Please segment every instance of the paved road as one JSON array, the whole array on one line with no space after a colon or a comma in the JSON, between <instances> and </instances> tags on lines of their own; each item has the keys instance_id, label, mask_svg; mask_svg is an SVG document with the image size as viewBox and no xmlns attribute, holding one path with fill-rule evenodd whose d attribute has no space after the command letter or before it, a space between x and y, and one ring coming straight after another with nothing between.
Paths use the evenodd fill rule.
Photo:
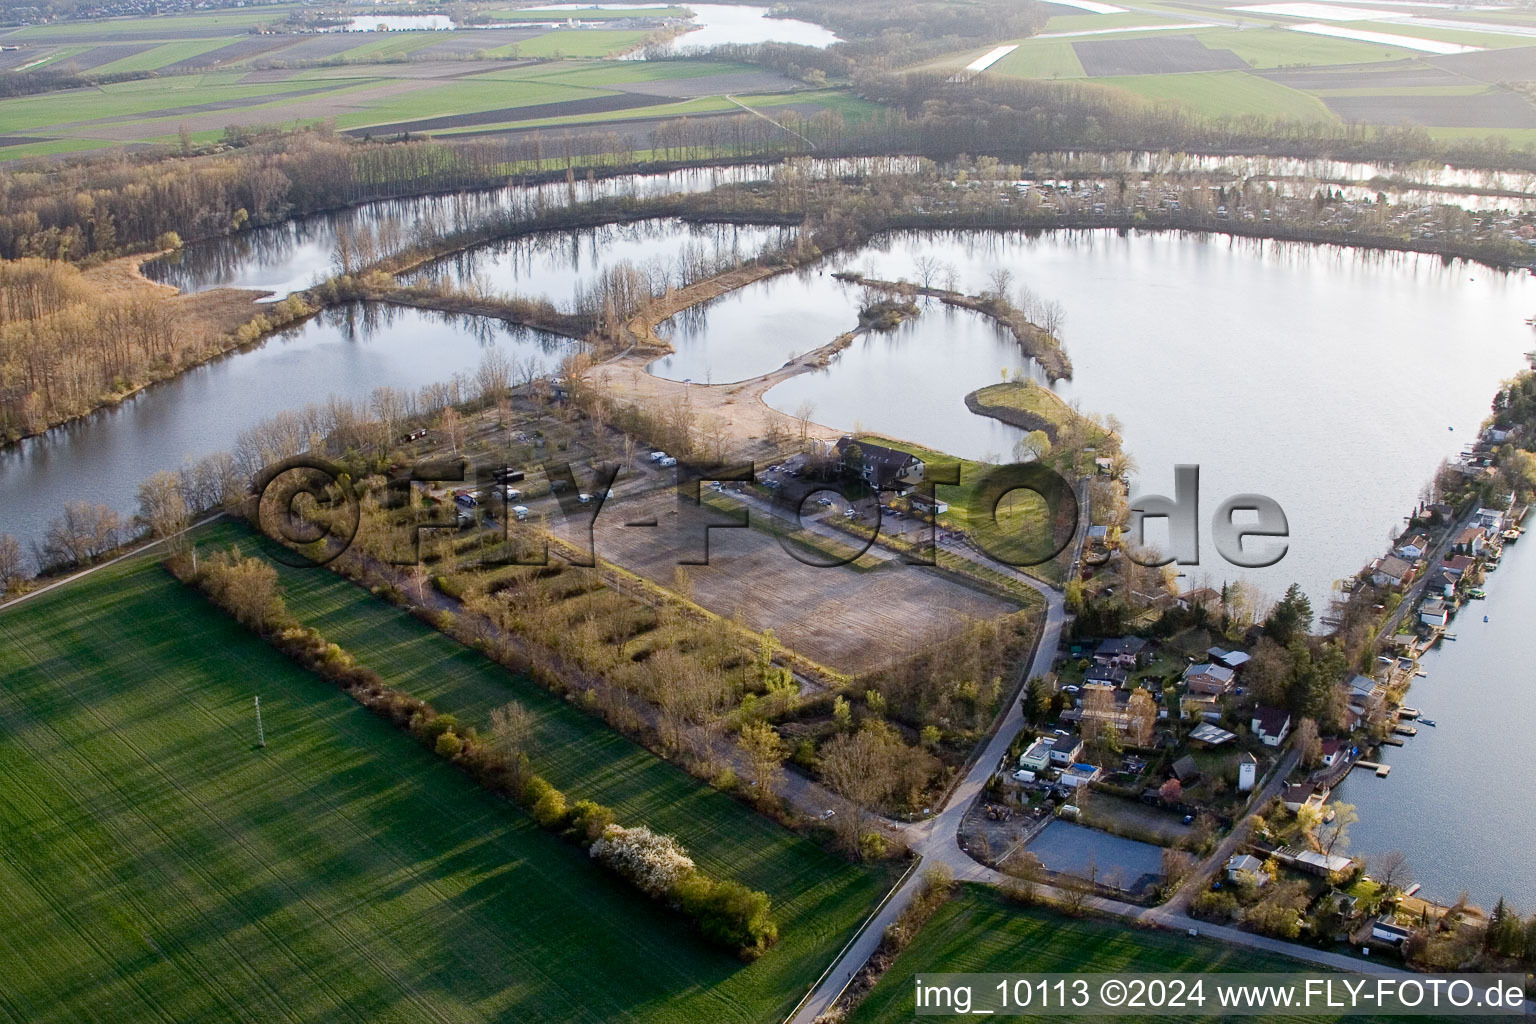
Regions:
<instances>
[{"instance_id":1,"label":"paved road","mask_svg":"<svg viewBox=\"0 0 1536 1024\"><path fill-rule=\"evenodd\" d=\"M903 829L908 845L921 859L924 869L940 863L948 866L957 880L1000 884L1005 877L973 859L958 844L959 827L966 812L1004 758L1012 739L1025 724L1018 691L1026 680L1051 670L1067 618L1062 595L1041 581L1015 569L986 560L972 549L957 543L941 543L944 549L1025 583L1042 596L1046 604L1043 626L1032 660L1021 674L1006 711L959 783L952 788L938 814L920 824ZM809 1024L834 1004L855 974L880 946L885 929L909 906L922 884L923 871L910 872L903 882L847 948L789 1019L792 1024ZM1089 905L1102 912L1135 917L1141 908L1116 901L1093 899ZM812 520L806 527L846 542L846 535ZM1086 511L1080 522L1087 523Z\"/></svg>"}]
</instances>

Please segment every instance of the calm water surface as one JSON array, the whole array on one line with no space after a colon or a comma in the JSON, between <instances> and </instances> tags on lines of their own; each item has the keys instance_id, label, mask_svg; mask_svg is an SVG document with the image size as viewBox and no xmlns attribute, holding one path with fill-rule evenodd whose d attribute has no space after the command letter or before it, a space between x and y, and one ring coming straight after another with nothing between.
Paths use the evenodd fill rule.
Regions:
<instances>
[{"instance_id":1,"label":"calm water surface","mask_svg":"<svg viewBox=\"0 0 1536 1024\"><path fill-rule=\"evenodd\" d=\"M439 281L461 286L472 284L489 292L547 298L563 310L574 311L579 295L589 292L607 270L626 262L642 270L659 287L684 284L684 268L693 257L741 262L794 239L793 229L752 225L694 224L670 218L571 231L545 232L480 247L442 259L404 276L407 281Z\"/></svg>"},{"instance_id":2,"label":"calm water surface","mask_svg":"<svg viewBox=\"0 0 1536 1024\"><path fill-rule=\"evenodd\" d=\"M259 348L225 357L147 390L119 406L0 452L0 494L5 495L5 531L17 535L25 547L37 540L68 500L91 500L131 514L138 484L155 472L213 452L231 450L241 432L276 413L326 401L333 394L359 401L384 384L409 389L476 369L486 349L499 348L515 361L533 354L553 367L568 349L568 340L528 330L510 330L497 321L383 306L353 306L328 311L292 331L272 337Z\"/></svg>"},{"instance_id":3,"label":"calm water surface","mask_svg":"<svg viewBox=\"0 0 1536 1024\"><path fill-rule=\"evenodd\" d=\"M1085 411L1118 416L1129 451L1139 463L1132 493L1171 494L1175 465L1201 466L1201 533L1208 538L1210 518L1226 496L1260 491L1287 511L1292 539L1287 556L1273 568L1241 571L1222 561L1207 541L1200 566L1182 567L1190 582L1245 578L1275 597L1294 579L1325 609L1333 583L1379 552L1439 463L1472 439L1499 381L1519 370L1536 337L1523 322L1536 308L1536 279L1408 254L1377 256L1335 247L1302 247L1172 234L1077 233L1036 236L972 233L899 237L849 258L849 265L887 279L917 279L916 258L927 254L952 267L961 290L983 291L996 268L1066 309L1064 340L1076 374L1056 390ZM847 430L859 425L973 458L1010 455L1016 433L968 423L962 395L1010 374L1038 374L1014 347L989 341L963 317L929 314L898 332L852 348L823 372L787 381L767 394L768 403L789 413L809 400L820 422ZM766 372L770 352L758 364L735 369Z\"/></svg>"},{"instance_id":4,"label":"calm water surface","mask_svg":"<svg viewBox=\"0 0 1536 1024\"><path fill-rule=\"evenodd\" d=\"M656 4L606 3L584 4L561 3L526 8L535 11L545 11L580 19L582 10L658 10L673 6L684 7L694 14L692 30L669 41L662 49L668 53L710 48L726 44L744 45L771 42L789 43L824 49L840 40L833 32L813 23L801 20L769 17L769 11L758 7L712 4ZM643 59L643 53L631 54L631 59Z\"/></svg>"}]
</instances>

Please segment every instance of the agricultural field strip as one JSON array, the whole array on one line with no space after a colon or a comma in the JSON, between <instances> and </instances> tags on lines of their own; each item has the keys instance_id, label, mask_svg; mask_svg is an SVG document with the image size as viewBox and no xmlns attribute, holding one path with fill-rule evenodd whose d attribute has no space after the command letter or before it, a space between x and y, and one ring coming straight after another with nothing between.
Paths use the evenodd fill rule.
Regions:
<instances>
[{"instance_id":1,"label":"agricultural field strip","mask_svg":"<svg viewBox=\"0 0 1536 1024\"><path fill-rule=\"evenodd\" d=\"M146 829L156 834L168 849L178 844L153 816L139 811L139 804L121 791L123 776L111 777L96 767L90 758L79 757L78 768L108 789L119 793L124 798L117 802L120 806L133 808L133 814ZM34 749L34 761L46 766L61 792L70 793L73 799L81 799L76 783L71 783L64 773L52 767L61 750L74 761L74 745L50 726L44 726L57 740L56 748L49 757ZM97 824L115 833L120 849L134 849L138 844L119 827L111 824L112 817L99 800L92 800L88 809ZM130 751L136 761L164 776L149 758L93 713L102 727L102 734L111 737ZM95 945L88 930L82 927L58 901L50 898L45 887L33 883L33 889L72 925L83 940ZM157 892L177 892L189 906L194 904L189 893L171 871L158 872ZM173 789L206 818L226 832L227 825L200 803L190 798L183 787L168 778ZM211 889L222 888L196 856L180 858L190 866L189 870ZM265 987L260 976L250 973L239 951L232 948L229 936L221 934L218 941L228 952L230 962L240 964L253 982ZM265 934L274 946L293 953L262 919L247 916L247 923ZM295 968L312 977L312 967L303 957L293 954L289 958ZM58 821L60 832L69 833L68 823L60 820L55 805L48 804L48 813ZM136 901L136 908L148 919L155 918L142 903ZM27 651L27 644L12 637L17 650ZM0 699L13 704L7 691L0 690ZM108 874L99 854L91 858ZM343 1008L346 1002L338 997L334 1000L335 1008ZM156 1002L141 992L149 1006L156 1007ZM11 788L11 792L30 793L26 788ZM140 862L135 868L142 873L146 867ZM166 930L160 929L162 937L169 939ZM320 979L314 978L317 984L327 988ZM156 682L166 682L157 674Z\"/></svg>"},{"instance_id":2,"label":"agricultural field strip","mask_svg":"<svg viewBox=\"0 0 1536 1024\"><path fill-rule=\"evenodd\" d=\"M290 879L285 878L255 849L241 830L235 830L224 817L214 812L172 773L166 771L156 758L149 756L95 709L72 694L76 704L96 722L103 736L108 736L125 748L139 765L150 770L168 789L156 787L159 792L174 791L198 816L244 850L269 878L299 900L343 942L407 993L418 1010L434 1020L449 1021L397 969L386 964L370 944L363 943ZM123 791L122 777L111 778L83 757L80 766L111 790L125 796L121 806L132 807L134 815L170 848L178 846L175 838ZM328 794L316 794L311 789L311 795L329 805L324 808L347 825L357 839L378 847L377 840ZM190 864L210 889L224 888L199 862L196 852L188 849L180 862ZM266 934L275 946L288 950L287 944L273 930L270 924L258 917L245 915L249 924ZM188 692L179 693L181 706L194 708L206 720L217 723L219 719ZM295 953L291 958L295 966L314 978L321 987L329 988L302 956ZM423 876L415 866L392 856L399 872L423 882ZM72 791L64 774L52 768L53 758L38 758L49 766L64 792ZM385 932L376 937L395 947L402 961L412 957ZM58 750L74 749L52 726L43 726L59 740ZM175 685L177 680L159 674L155 681L158 685ZM426 883L429 890L446 903L447 894ZM135 848L130 836L122 835L123 849ZM96 821L105 822L108 817L97 812ZM338 1007L346 1007L345 998L337 997ZM221 936L221 942L228 946L227 936ZM167 878L173 888L181 887ZM231 949L232 960L239 956ZM1 690L0 697L10 696ZM291 776L287 768L280 769Z\"/></svg>"},{"instance_id":3,"label":"agricultural field strip","mask_svg":"<svg viewBox=\"0 0 1536 1024\"><path fill-rule=\"evenodd\" d=\"M139 758L141 760L146 760L146 756L144 752L135 747L130 743L128 745ZM188 798L193 800L197 805L197 809L202 812L205 816L209 816L211 812L208 812L206 807L202 804L195 801L195 798ZM218 721L217 716L209 712L205 709L200 708L204 713L208 717L215 722ZM570 856L571 851L568 849L560 849L558 855L562 857ZM174 788L185 795L185 791L182 787L178 786L174 786L174 779L170 779L173 783ZM95 716L100 723L105 726L107 724L99 716ZM143 571L155 572L159 571L151 567ZM685 977L679 980L685 983L691 980ZM306 790L306 794L314 791L312 787ZM269 653L271 652L266 652L262 651L269 657L275 657ZM374 723L381 728L386 728L380 723ZM563 844L555 843L556 847L563 847ZM163 673L157 673L157 682L159 677L163 675ZM154 827L154 822L151 821L147 823ZM124 802L128 803L134 802L130 799ZM279 669L286 667L286 666L279 665ZM120 740L123 738L121 737L115 737L115 739ZM59 737L62 744L63 742L63 737ZM18 645L17 650L23 649ZM532 968L536 965L530 965L530 968ZM131 794L124 794L126 795L131 797ZM341 699L338 694L337 699ZM166 773L162 772L160 774L164 775ZM97 773L99 778L101 773ZM122 788L119 784L118 789ZM156 826L157 831L159 831L158 827ZM554 842L551 838L550 842ZM350 710L356 711L354 709L349 709ZM291 668L289 671L292 672ZM227 825L226 828L227 831Z\"/></svg>"}]
</instances>

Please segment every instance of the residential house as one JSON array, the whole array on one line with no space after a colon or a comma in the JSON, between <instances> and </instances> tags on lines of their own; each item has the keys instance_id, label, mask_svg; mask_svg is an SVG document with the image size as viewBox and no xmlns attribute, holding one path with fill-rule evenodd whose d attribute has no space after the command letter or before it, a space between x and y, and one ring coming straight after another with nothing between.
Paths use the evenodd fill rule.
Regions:
<instances>
[{"instance_id":1,"label":"residential house","mask_svg":"<svg viewBox=\"0 0 1536 1024\"><path fill-rule=\"evenodd\" d=\"M1307 783L1299 783L1287 786L1282 797L1283 803L1286 808L1294 813L1299 812L1303 806L1312 806L1320 809L1325 804L1327 797L1327 792Z\"/></svg>"},{"instance_id":2,"label":"residential house","mask_svg":"<svg viewBox=\"0 0 1536 1024\"><path fill-rule=\"evenodd\" d=\"M1475 557L1481 555L1485 546L1486 535L1482 528L1474 525L1466 527L1458 536L1455 543L1456 550L1462 554Z\"/></svg>"},{"instance_id":3,"label":"residential house","mask_svg":"<svg viewBox=\"0 0 1536 1024\"><path fill-rule=\"evenodd\" d=\"M1386 689L1383 684L1367 676L1355 674L1348 683L1349 691L1346 702L1356 710L1362 719L1368 719L1385 709Z\"/></svg>"},{"instance_id":4,"label":"residential house","mask_svg":"<svg viewBox=\"0 0 1536 1024\"><path fill-rule=\"evenodd\" d=\"M1231 668L1213 663L1190 665L1183 674L1183 680L1189 693L1216 696L1226 695L1234 688L1234 673Z\"/></svg>"},{"instance_id":5,"label":"residential house","mask_svg":"<svg viewBox=\"0 0 1536 1024\"><path fill-rule=\"evenodd\" d=\"M1085 786L1098 779L1101 773L1097 766L1085 763L1073 763L1063 770L1059 782L1064 785L1074 788Z\"/></svg>"},{"instance_id":6,"label":"residential house","mask_svg":"<svg viewBox=\"0 0 1536 1024\"><path fill-rule=\"evenodd\" d=\"M1445 575L1458 579L1469 569L1475 565L1475 558L1467 554L1456 554L1444 561L1440 568Z\"/></svg>"},{"instance_id":7,"label":"residential house","mask_svg":"<svg viewBox=\"0 0 1536 1024\"><path fill-rule=\"evenodd\" d=\"M1183 718L1190 719L1199 719L1209 723L1215 723L1221 720L1222 712L1220 703L1215 697L1185 694L1180 701L1180 711Z\"/></svg>"},{"instance_id":8,"label":"residential house","mask_svg":"<svg viewBox=\"0 0 1536 1024\"><path fill-rule=\"evenodd\" d=\"M1094 653L1093 657L1096 662L1119 665L1126 668L1133 669L1139 666L1150 651L1151 643L1145 639L1135 636L1105 639L1098 646Z\"/></svg>"},{"instance_id":9,"label":"residential house","mask_svg":"<svg viewBox=\"0 0 1536 1024\"><path fill-rule=\"evenodd\" d=\"M1325 854L1310 850L1293 853L1289 859L1290 865L1298 870L1322 877L1341 874L1349 871L1354 863L1350 858L1335 854Z\"/></svg>"},{"instance_id":10,"label":"residential house","mask_svg":"<svg viewBox=\"0 0 1536 1024\"><path fill-rule=\"evenodd\" d=\"M1251 722L1251 729L1254 735L1267 746L1276 747L1281 745L1289 733L1291 725L1291 714L1285 709L1261 706L1255 709Z\"/></svg>"},{"instance_id":11,"label":"residential house","mask_svg":"<svg viewBox=\"0 0 1536 1024\"><path fill-rule=\"evenodd\" d=\"M1246 874L1252 877L1257 885L1261 886L1269 881L1269 877L1263 870L1263 862L1256 857L1246 854L1239 854L1230 858L1225 867L1226 878L1231 882L1237 882L1242 874Z\"/></svg>"},{"instance_id":12,"label":"residential house","mask_svg":"<svg viewBox=\"0 0 1536 1024\"><path fill-rule=\"evenodd\" d=\"M1038 772L1043 770L1050 765L1050 757L1052 746L1052 739L1048 737L1036 740L1020 757L1018 763L1020 769Z\"/></svg>"},{"instance_id":13,"label":"residential house","mask_svg":"<svg viewBox=\"0 0 1536 1024\"><path fill-rule=\"evenodd\" d=\"M1214 663L1231 669L1235 672L1240 670L1250 660L1250 655L1240 650L1233 650L1229 651L1218 647L1212 647L1207 650L1208 659Z\"/></svg>"},{"instance_id":14,"label":"residential house","mask_svg":"<svg viewBox=\"0 0 1536 1024\"><path fill-rule=\"evenodd\" d=\"M1407 561L1395 555L1387 555L1378 560L1372 571L1371 580L1377 586L1397 588L1408 582L1413 574L1413 566Z\"/></svg>"},{"instance_id":15,"label":"residential house","mask_svg":"<svg viewBox=\"0 0 1536 1024\"><path fill-rule=\"evenodd\" d=\"M1052 744L1050 755L1050 764L1056 767L1063 768L1075 762L1082 752L1083 744L1080 736L1076 734L1058 735L1051 738Z\"/></svg>"},{"instance_id":16,"label":"residential house","mask_svg":"<svg viewBox=\"0 0 1536 1024\"><path fill-rule=\"evenodd\" d=\"M845 436L836 444L836 451L846 470L876 490L906 494L923 480L924 463L914 455L866 440L858 440Z\"/></svg>"},{"instance_id":17,"label":"residential house","mask_svg":"<svg viewBox=\"0 0 1536 1024\"><path fill-rule=\"evenodd\" d=\"M1113 727L1127 745L1138 747L1151 746L1158 715L1157 705L1144 689L1129 693L1106 683L1090 682L1083 687L1083 699L1079 719L1085 725L1096 723ZM1114 669L1109 671L1123 673L1124 669Z\"/></svg>"},{"instance_id":18,"label":"residential house","mask_svg":"<svg viewBox=\"0 0 1536 1024\"><path fill-rule=\"evenodd\" d=\"M1320 764L1326 768L1331 768L1340 763L1342 759L1347 758L1351 746L1344 740L1339 738L1331 737L1321 740L1320 747Z\"/></svg>"},{"instance_id":19,"label":"residential house","mask_svg":"<svg viewBox=\"0 0 1536 1024\"><path fill-rule=\"evenodd\" d=\"M1123 686L1129 678L1129 673L1127 669L1111 663L1097 662L1085 671L1085 683L1090 685L1095 684L1105 685L1114 688Z\"/></svg>"},{"instance_id":20,"label":"residential house","mask_svg":"<svg viewBox=\"0 0 1536 1024\"><path fill-rule=\"evenodd\" d=\"M1426 626L1443 628L1449 623L1450 607L1445 600L1439 597L1430 597L1422 602L1419 609L1419 618L1421 623Z\"/></svg>"},{"instance_id":21,"label":"residential house","mask_svg":"<svg viewBox=\"0 0 1536 1024\"><path fill-rule=\"evenodd\" d=\"M1434 522L1441 523L1448 522L1453 518L1455 511L1451 505L1444 503L1433 503L1425 506L1424 511Z\"/></svg>"},{"instance_id":22,"label":"residential house","mask_svg":"<svg viewBox=\"0 0 1536 1024\"><path fill-rule=\"evenodd\" d=\"M1414 563L1427 556L1430 550L1430 543L1428 537L1421 533L1415 533L1399 543L1395 549L1395 554L1410 563Z\"/></svg>"},{"instance_id":23,"label":"residential house","mask_svg":"<svg viewBox=\"0 0 1536 1024\"><path fill-rule=\"evenodd\" d=\"M1174 762L1171 768L1172 775L1183 785L1188 785L1198 781L1201 775L1197 764L1192 756L1185 755Z\"/></svg>"},{"instance_id":24,"label":"residential house","mask_svg":"<svg viewBox=\"0 0 1536 1024\"><path fill-rule=\"evenodd\" d=\"M1194 589L1180 595L1177 600L1178 605L1185 610L1192 610L1196 607L1203 607L1209 612L1214 613L1219 612L1221 605L1221 595L1219 591L1208 587Z\"/></svg>"},{"instance_id":25,"label":"residential house","mask_svg":"<svg viewBox=\"0 0 1536 1024\"><path fill-rule=\"evenodd\" d=\"M1474 514L1474 522L1484 530L1492 532L1501 532L1504 528L1505 512L1500 509L1484 507L1478 509Z\"/></svg>"}]
</instances>

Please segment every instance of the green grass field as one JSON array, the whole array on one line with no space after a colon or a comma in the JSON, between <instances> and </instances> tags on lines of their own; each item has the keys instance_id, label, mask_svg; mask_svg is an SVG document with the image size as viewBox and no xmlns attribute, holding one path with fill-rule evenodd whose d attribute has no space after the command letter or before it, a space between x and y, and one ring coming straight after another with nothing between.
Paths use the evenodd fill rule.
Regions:
<instances>
[{"instance_id":1,"label":"green grass field","mask_svg":"<svg viewBox=\"0 0 1536 1024\"><path fill-rule=\"evenodd\" d=\"M1243 29L1220 28L1201 30L1196 36L1210 49L1229 49L1256 68L1362 63L1396 60L1419 56L1418 52L1402 48L1290 31L1281 26L1257 28L1251 26Z\"/></svg>"},{"instance_id":2,"label":"green grass field","mask_svg":"<svg viewBox=\"0 0 1536 1024\"><path fill-rule=\"evenodd\" d=\"M1081 973L1258 972L1289 973L1305 969L1300 961L1173 933L1135 929L1117 921L1070 918L1014 905L992 890L968 885L935 914L851 1016L848 1024L893 1024L914 1020L913 978L920 973ZM1297 1016L1284 1017L1288 1021L1370 1020L1365 1017ZM1109 1020L1113 1017L1010 1017L1014 1020ZM1160 1022L1179 1018L1156 1016Z\"/></svg>"},{"instance_id":3,"label":"green grass field","mask_svg":"<svg viewBox=\"0 0 1536 1024\"><path fill-rule=\"evenodd\" d=\"M1048 79L1057 78L1079 78L1084 76L1085 72L1069 40L1038 40L1024 44L1006 56L991 68L989 72L1019 77Z\"/></svg>"},{"instance_id":4,"label":"green grass field","mask_svg":"<svg viewBox=\"0 0 1536 1024\"><path fill-rule=\"evenodd\" d=\"M446 706L520 698L539 716L537 768L573 793L612 802L623 819L675 832L708 869L770 890L783 937L779 946L750 967L704 944L681 919L638 896L380 719L284 659L150 562L117 566L0 615L0 722L7 753L0 761L1 1019L18 1022L162 1020L295 1021L760 1021L781 1018L879 897L884 877L840 862L621 739L594 721L321 571L293 602L323 622L329 613L347 618L361 655L397 681L415 679ZM251 698L261 694L268 747L255 750Z\"/></svg>"},{"instance_id":5,"label":"green grass field","mask_svg":"<svg viewBox=\"0 0 1536 1024\"><path fill-rule=\"evenodd\" d=\"M229 10L208 13L134 18L92 19L26 27L11 34L11 40L68 40L83 36L93 36L117 31L155 34L168 40L177 39L189 31L205 31L212 28L228 30L232 35L247 31L251 26L278 22L300 8L296 3L260 7L245 11Z\"/></svg>"},{"instance_id":6,"label":"green grass field","mask_svg":"<svg viewBox=\"0 0 1536 1024\"><path fill-rule=\"evenodd\" d=\"M607 30L584 30L552 32L516 44L518 55L525 57L602 57L630 49L640 44L648 33L641 31Z\"/></svg>"},{"instance_id":7,"label":"green grass field","mask_svg":"<svg viewBox=\"0 0 1536 1024\"><path fill-rule=\"evenodd\" d=\"M1255 114L1309 120L1334 121L1335 117L1320 100L1311 95L1242 71L1222 71L1179 74L1096 78L1094 82L1114 86L1148 99L1172 101L1211 116Z\"/></svg>"},{"instance_id":8,"label":"green grass field","mask_svg":"<svg viewBox=\"0 0 1536 1024\"><path fill-rule=\"evenodd\" d=\"M683 11L682 7L668 7L658 8L643 7L609 10L592 9L575 12L558 12L523 9L505 9L488 11L489 17L498 21L546 21L567 16L578 17L584 21L600 21L648 18L682 17Z\"/></svg>"},{"instance_id":9,"label":"green grass field","mask_svg":"<svg viewBox=\"0 0 1536 1024\"><path fill-rule=\"evenodd\" d=\"M239 41L239 37L220 38L179 41L165 43L137 54L104 64L92 69L92 75L107 75L140 71L152 71L180 61L189 59Z\"/></svg>"}]
</instances>

